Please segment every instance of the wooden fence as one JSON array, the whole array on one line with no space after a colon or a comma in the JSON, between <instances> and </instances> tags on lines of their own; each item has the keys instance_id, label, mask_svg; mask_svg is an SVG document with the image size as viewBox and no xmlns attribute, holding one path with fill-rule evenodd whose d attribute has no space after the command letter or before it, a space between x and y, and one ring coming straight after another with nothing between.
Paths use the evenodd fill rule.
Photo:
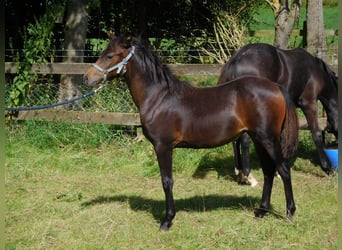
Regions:
<instances>
[{"instance_id":1,"label":"wooden fence","mask_svg":"<svg viewBox=\"0 0 342 250\"><path fill-rule=\"evenodd\" d=\"M46 109L44 110L19 111L14 119L23 120L27 120L32 119L50 121L67 121L74 122L97 123L140 126L140 121L139 114L135 113L124 113L102 112L74 111L68 111L60 109ZM32 71L41 74L82 74L92 65L88 63L47 63L49 64L38 65L34 64L32 67ZM220 64L170 64L169 67L176 75L219 75L222 67ZM12 62L5 62L5 74L15 74L17 71L17 64ZM299 119L300 129L307 129L307 123L305 119ZM325 127L326 121L326 117L321 117L319 120L319 124L322 129ZM337 72L337 65L333 65L332 68Z\"/></svg>"},{"instance_id":2,"label":"wooden fence","mask_svg":"<svg viewBox=\"0 0 342 250\"><path fill-rule=\"evenodd\" d=\"M247 31L248 36L251 37L267 37L274 36L274 30L249 30L251 31ZM303 29L295 29L291 32L291 36L300 36L305 37L306 33L307 32ZM325 35L328 36L338 36L338 30L330 29L326 29L325 31ZM304 26L305 28L305 25Z\"/></svg>"}]
</instances>

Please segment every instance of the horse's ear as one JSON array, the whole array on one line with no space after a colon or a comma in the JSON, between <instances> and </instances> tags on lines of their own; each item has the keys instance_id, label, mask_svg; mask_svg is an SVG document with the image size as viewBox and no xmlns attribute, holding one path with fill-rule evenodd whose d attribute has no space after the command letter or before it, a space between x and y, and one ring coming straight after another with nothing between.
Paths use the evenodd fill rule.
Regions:
<instances>
[{"instance_id":1,"label":"horse's ear","mask_svg":"<svg viewBox=\"0 0 342 250\"><path fill-rule=\"evenodd\" d=\"M116 38L115 34L116 33L111 30L108 30L107 33L108 37L112 40Z\"/></svg>"},{"instance_id":2,"label":"horse's ear","mask_svg":"<svg viewBox=\"0 0 342 250\"><path fill-rule=\"evenodd\" d=\"M128 48L130 47L133 40L133 36L131 35L127 35L129 36L126 36L123 43L123 47Z\"/></svg>"},{"instance_id":3,"label":"horse's ear","mask_svg":"<svg viewBox=\"0 0 342 250\"><path fill-rule=\"evenodd\" d=\"M143 39L143 34L146 32L142 31L138 34L137 38L140 40Z\"/></svg>"}]
</instances>

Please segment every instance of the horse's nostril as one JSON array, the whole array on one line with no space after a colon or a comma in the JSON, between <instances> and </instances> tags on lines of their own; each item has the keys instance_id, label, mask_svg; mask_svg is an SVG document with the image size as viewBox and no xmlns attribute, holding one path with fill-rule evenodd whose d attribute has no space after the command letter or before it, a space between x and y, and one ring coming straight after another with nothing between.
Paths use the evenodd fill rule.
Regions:
<instances>
[{"instance_id":1,"label":"horse's nostril","mask_svg":"<svg viewBox=\"0 0 342 250\"><path fill-rule=\"evenodd\" d=\"M88 78L85 74L83 77L83 81L85 85L86 84L87 86L88 82Z\"/></svg>"}]
</instances>

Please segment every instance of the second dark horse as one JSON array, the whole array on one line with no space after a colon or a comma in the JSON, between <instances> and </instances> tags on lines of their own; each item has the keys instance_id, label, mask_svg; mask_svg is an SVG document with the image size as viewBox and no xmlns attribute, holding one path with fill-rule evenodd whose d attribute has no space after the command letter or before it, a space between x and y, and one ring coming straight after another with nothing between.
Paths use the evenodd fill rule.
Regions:
<instances>
[{"instance_id":1,"label":"second dark horse","mask_svg":"<svg viewBox=\"0 0 342 250\"><path fill-rule=\"evenodd\" d=\"M337 78L335 74L323 60L313 56L303 49L282 50L267 44L258 43L256 44L248 44L237 51L225 65L222 70L218 83L218 85L232 80L242 76L251 75L267 78L284 86L287 90L292 100L297 106L303 110L305 116L315 144L317 149L322 169L325 173L330 174L334 171L324 152L324 143L322 137L322 132L319 127L317 114L318 110L317 100L321 102L327 114L327 125L325 130L334 134L338 139L338 91ZM250 140L247 134L243 134L238 140L234 142L235 162L237 168L246 176L250 174L249 157L249 148ZM242 147L243 158L240 153L240 144Z\"/></svg>"}]
</instances>

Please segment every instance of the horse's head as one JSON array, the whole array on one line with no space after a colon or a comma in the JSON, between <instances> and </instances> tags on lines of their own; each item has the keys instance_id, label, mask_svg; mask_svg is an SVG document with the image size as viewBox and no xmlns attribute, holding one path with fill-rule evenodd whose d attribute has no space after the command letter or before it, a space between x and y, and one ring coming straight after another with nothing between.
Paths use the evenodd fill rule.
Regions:
<instances>
[{"instance_id":1,"label":"horse's head","mask_svg":"<svg viewBox=\"0 0 342 250\"><path fill-rule=\"evenodd\" d=\"M111 79L118 75L123 75L126 71L126 65L135 52L135 48L132 44L132 36L116 36L112 33L108 33L111 41L107 48L104 50L94 65L91 66L84 75L84 83L88 86L95 86L101 83Z\"/></svg>"}]
</instances>

